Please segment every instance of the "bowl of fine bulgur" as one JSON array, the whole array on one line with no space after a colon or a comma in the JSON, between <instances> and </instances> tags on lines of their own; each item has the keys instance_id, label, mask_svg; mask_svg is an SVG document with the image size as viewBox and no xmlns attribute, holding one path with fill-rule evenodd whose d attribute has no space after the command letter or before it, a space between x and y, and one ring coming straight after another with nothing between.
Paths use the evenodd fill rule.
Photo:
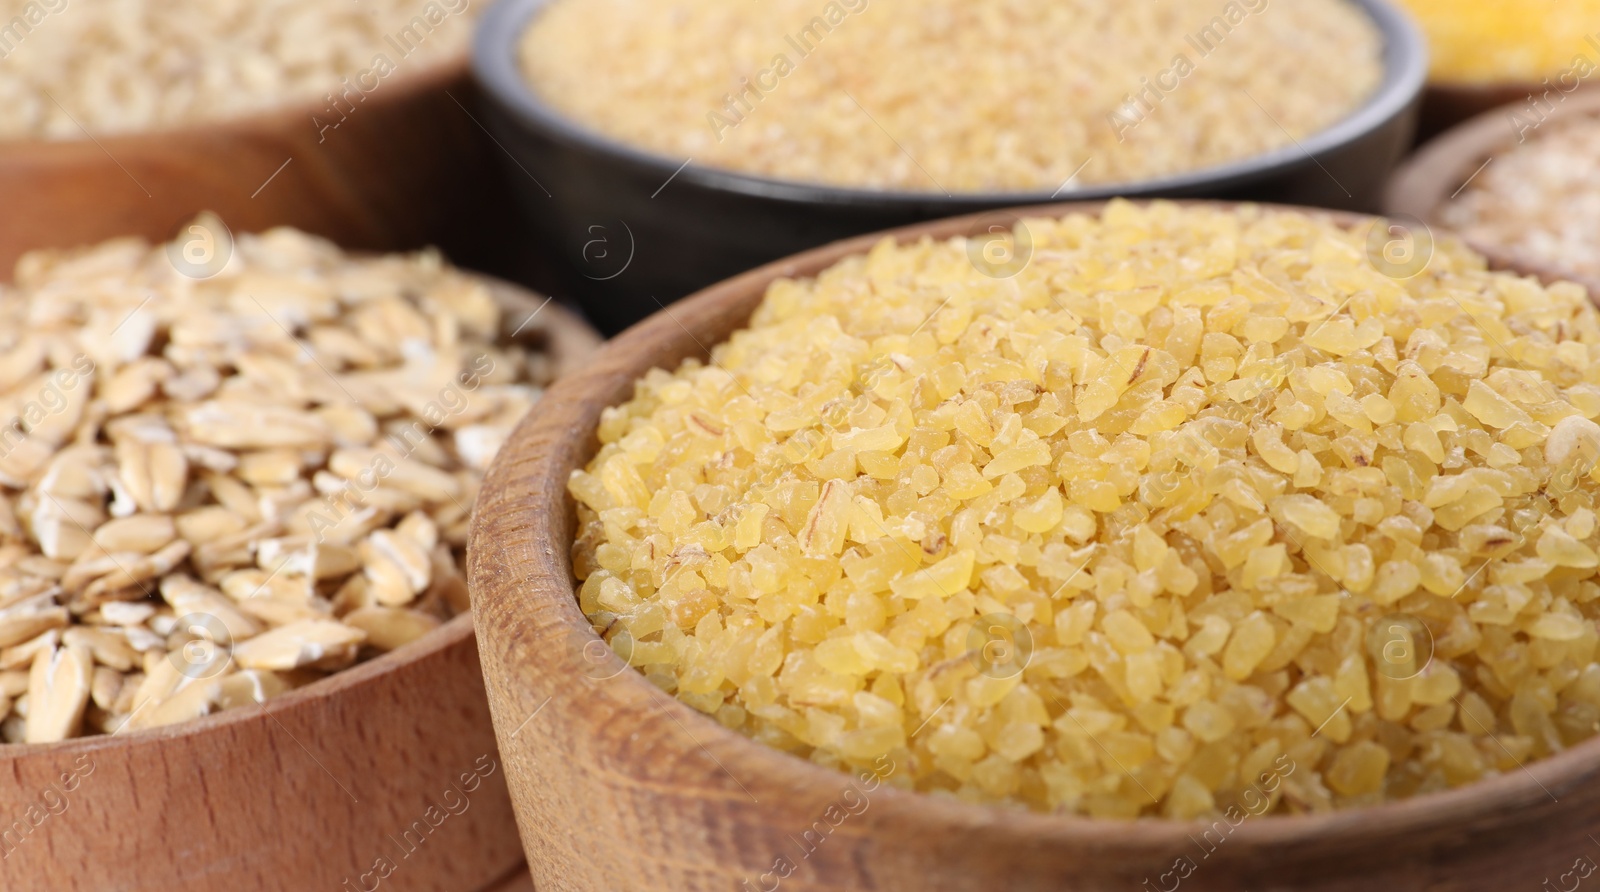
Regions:
<instances>
[{"instance_id":1,"label":"bowl of fine bulgur","mask_svg":"<svg viewBox=\"0 0 1600 892\"><path fill-rule=\"evenodd\" d=\"M1384 177L1407 145L1426 58L1419 32L1384 0L1244 0L1218 5L1015 0L994 4L892 0L764 3L505 0L486 13L476 40L473 66L489 97L490 125L509 154L508 167L527 218L563 249L592 317L612 333L698 288L751 267L835 239L921 220L1022 204L1128 195L1248 198L1374 210Z\"/></svg>"},{"instance_id":2,"label":"bowl of fine bulgur","mask_svg":"<svg viewBox=\"0 0 1600 892\"><path fill-rule=\"evenodd\" d=\"M514 432L485 481L468 569L490 697L535 881L565 889L1032 890L1490 888L1572 871L1600 809L1599 600L1600 317L1583 287L1490 270L1482 256L1442 233L1409 264L1393 260L1386 220L1265 204L1117 202L1028 208L1002 238L1023 262L999 270L965 218L845 241L749 272L665 310L611 342Z\"/></svg>"}]
</instances>

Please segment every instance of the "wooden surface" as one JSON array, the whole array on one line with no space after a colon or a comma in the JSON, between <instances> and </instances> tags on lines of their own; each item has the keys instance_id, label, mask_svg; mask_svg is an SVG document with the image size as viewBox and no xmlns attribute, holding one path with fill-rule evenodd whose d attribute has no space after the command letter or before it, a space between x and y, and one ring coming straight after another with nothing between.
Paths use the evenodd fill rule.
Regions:
<instances>
[{"instance_id":1,"label":"wooden surface","mask_svg":"<svg viewBox=\"0 0 1600 892\"><path fill-rule=\"evenodd\" d=\"M63 141L0 140L0 269L9 270L19 253L37 247L70 247L133 233L163 242L201 210L215 211L234 232L257 231L282 223L332 238L346 248L390 250L440 244L453 259L475 267L501 255L513 232L506 203L489 201L498 193L497 149L469 114L476 95L465 54L427 67L402 67L374 89L337 128L319 129L340 119L318 101L230 121L166 130Z\"/></svg>"},{"instance_id":2,"label":"wooden surface","mask_svg":"<svg viewBox=\"0 0 1600 892\"><path fill-rule=\"evenodd\" d=\"M459 616L415 643L257 706L241 708L168 728L47 745L0 746L0 890L111 892L246 892L250 890L399 890L457 892L495 887L523 861L489 716L470 615ZM582 367L599 337L568 310L508 284L490 280L510 330L522 326L518 341L549 348L560 372ZM502 892L527 891L513 883Z\"/></svg>"},{"instance_id":3,"label":"wooden surface","mask_svg":"<svg viewBox=\"0 0 1600 892\"><path fill-rule=\"evenodd\" d=\"M1431 226L1444 228L1438 216L1441 209L1489 160L1518 146L1518 130L1510 121L1510 112L1521 109L1520 103L1491 110L1437 137L1408 159L1396 172L1387 189L1383 210L1390 215L1409 215ZM1600 278L1578 276L1556 265L1523 256L1504 245L1469 239L1469 243L1499 267L1513 267L1540 277L1542 281L1574 280L1586 285L1591 291L1600 294ZM1567 117L1600 113L1600 90L1586 90L1573 94L1556 107L1539 129L1528 132L1527 139L1537 139L1542 130Z\"/></svg>"},{"instance_id":4,"label":"wooden surface","mask_svg":"<svg viewBox=\"0 0 1600 892\"><path fill-rule=\"evenodd\" d=\"M1127 823L981 807L879 787L817 845L804 848L796 841L842 801L851 779L750 741L654 688L600 644L576 605L569 555L575 517L565 488L569 472L592 457L601 410L631 396L634 378L655 365L668 368L722 340L747 318L774 277L811 274L878 241L870 235L813 251L742 275L673 306L612 341L581 371L554 388L504 447L480 495L468 562L490 702L533 878L542 888L567 892L689 892L865 890L911 892L1176 889L1193 890L1531 890L1571 869L1577 858L1600 856L1588 834L1600 832L1600 739L1477 786L1376 807L1316 816L1254 818L1239 825L1210 856L1195 843L1210 825L1156 820ZM901 240L969 232L976 217L896 230ZM1055 213L1097 206L1064 205L1026 213ZM1182 878L1173 869L1185 856L1196 865Z\"/></svg>"}]
</instances>

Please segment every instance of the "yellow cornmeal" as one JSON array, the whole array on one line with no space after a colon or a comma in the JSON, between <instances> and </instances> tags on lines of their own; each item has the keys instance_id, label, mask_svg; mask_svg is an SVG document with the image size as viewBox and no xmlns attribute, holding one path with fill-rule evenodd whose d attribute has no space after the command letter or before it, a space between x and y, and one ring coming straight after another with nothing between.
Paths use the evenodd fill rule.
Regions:
<instances>
[{"instance_id":1,"label":"yellow cornmeal","mask_svg":"<svg viewBox=\"0 0 1600 892\"><path fill-rule=\"evenodd\" d=\"M1595 733L1600 712L1595 458L1600 448L1600 320L1580 289L1484 271L1484 260L1453 241L1439 244L1422 274L1399 280L1375 268L1366 225L1353 232L1295 212L1113 203L1099 216L1025 220L1012 245L887 241L810 279L775 281L749 325L701 361L644 376L633 399L603 415L598 456L570 479L581 525L574 551L582 608L614 648L661 688L755 740L825 765L856 769L890 760L896 782L969 800L1110 817L1321 811L1458 786L1551 754ZM988 264L1009 251L1028 262L1018 271Z\"/></svg>"},{"instance_id":2,"label":"yellow cornmeal","mask_svg":"<svg viewBox=\"0 0 1600 892\"><path fill-rule=\"evenodd\" d=\"M1429 40L1434 80L1447 82L1480 83L1504 81L1535 82L1569 71L1580 56L1588 60L1573 76L1589 78L1600 72L1600 0L1403 0L1402 4L1418 18Z\"/></svg>"},{"instance_id":3,"label":"yellow cornmeal","mask_svg":"<svg viewBox=\"0 0 1600 892\"><path fill-rule=\"evenodd\" d=\"M522 41L522 68L537 95L557 111L590 130L679 162L813 183L914 192L1051 191L1161 177L1228 163L1295 145L1345 118L1375 90L1382 76L1381 37L1374 23L1349 0L1223 0L1213 3L1106 0L554 0L533 21Z\"/></svg>"}]
</instances>

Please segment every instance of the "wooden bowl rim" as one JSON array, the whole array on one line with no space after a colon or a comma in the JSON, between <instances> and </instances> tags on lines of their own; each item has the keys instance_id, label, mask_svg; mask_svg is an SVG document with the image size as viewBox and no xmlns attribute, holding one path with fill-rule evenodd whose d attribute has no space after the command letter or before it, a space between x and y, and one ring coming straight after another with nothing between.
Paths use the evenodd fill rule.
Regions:
<instances>
[{"instance_id":1,"label":"wooden bowl rim","mask_svg":"<svg viewBox=\"0 0 1600 892\"><path fill-rule=\"evenodd\" d=\"M1425 89L1449 98L1466 99L1506 96L1524 97L1531 94L1540 94L1545 85L1540 81L1506 80L1472 81L1434 79L1431 74ZM1573 92L1578 94L1595 88L1595 84L1580 82ZM1560 72L1555 72L1550 77L1555 78ZM1506 104L1498 101L1496 105Z\"/></svg>"},{"instance_id":2,"label":"wooden bowl rim","mask_svg":"<svg viewBox=\"0 0 1600 892\"><path fill-rule=\"evenodd\" d=\"M270 715L300 708L306 704L356 692L389 672L398 671L470 641L473 636L473 612L469 610L456 615L412 642L269 699L262 707ZM42 744L0 744L0 765L9 760L56 754L68 757L81 753L94 753L110 747L159 746L171 740L223 731L238 723L256 721L257 711L238 707L178 723L121 733L101 734ZM587 338L597 345L601 340L578 315L551 298L538 312L551 314L548 327L552 338L565 345ZM587 351L567 355L560 349L554 349L551 356L562 373L580 368ZM530 289L475 271L461 270L496 290L510 287L533 297L538 294Z\"/></svg>"},{"instance_id":3,"label":"wooden bowl rim","mask_svg":"<svg viewBox=\"0 0 1600 892\"><path fill-rule=\"evenodd\" d=\"M1433 138L1397 168L1385 191L1383 209L1390 216L1408 216L1421 221L1431 229L1453 230L1439 219L1441 211L1470 178L1493 158L1518 146L1516 133L1508 126L1507 116L1525 105L1521 100L1494 107L1450 128ZM1497 266L1525 271L1545 282L1572 281L1585 285L1592 293L1600 294L1600 277L1584 276L1562 268L1559 264L1532 258L1497 243L1491 243L1461 235L1462 239ZM1600 114L1600 85L1579 86L1540 123L1539 129L1566 119ZM1542 138L1536 131L1529 136L1530 141Z\"/></svg>"},{"instance_id":4,"label":"wooden bowl rim","mask_svg":"<svg viewBox=\"0 0 1600 892\"><path fill-rule=\"evenodd\" d=\"M479 642L480 650L495 649L484 670L500 660L517 671L553 679L554 701L580 699L596 688L574 643L602 642L608 662L622 670L604 680L615 709L569 709L553 701L558 722L569 722L579 741L602 739L605 724L642 709L664 709L674 722L634 730L633 737L649 734L648 749L686 749L667 729L682 726L716 761L758 772L763 787L799 790L840 785L849 775L756 742L660 691L606 647L578 608L568 543L535 542L526 516L536 513L570 517L574 507L565 485L571 469L555 460L569 453L580 464L593 454L595 426L582 424L583 404L612 405L606 394L632 389L634 379L604 368L606 358L627 357L640 371L655 367L656 347L688 336L704 353L706 345L679 318L698 323L738 315L735 331L745 326L749 313L717 312L747 302L753 312L768 284L780 278L812 276L843 258L864 253L885 237L904 243L927 236L938 240L975 232L998 215L1013 219L1099 212L1111 202L1093 201L1026 206L911 225L843 240L770 263L703 290L659 311L607 343L583 370L566 377L548 392L541 411L527 415L502 448L487 476L478 503L496 508L475 513L470 537L468 575L475 615L488 611ZM1553 756L1466 786L1394 801L1318 814L1261 816L1232 827L1240 849L1284 845L1390 845L1407 834L1450 832L1450 828L1491 817L1535 820L1560 793L1600 777L1600 735ZM880 790L886 818L958 831L992 827L1038 844L1167 858L1211 823L1154 818L1121 821L973 803L886 786ZM1170 203L1219 208L1256 207L1317 215L1350 228L1382 217L1273 203L1190 200ZM532 556L509 573L480 570L478 542ZM515 675L489 681L514 689L526 685ZM529 620L508 631L504 619ZM503 747L510 729L497 727ZM519 489L501 493L513 477Z\"/></svg>"},{"instance_id":5,"label":"wooden bowl rim","mask_svg":"<svg viewBox=\"0 0 1600 892\"><path fill-rule=\"evenodd\" d=\"M610 137L544 103L523 75L520 63L522 37L533 19L552 0L500 0L479 21L473 43L473 71L487 98L522 126L573 151L604 158L608 163L660 180L672 178L708 189L807 205L927 209L956 213L1031 203L1056 202L1065 189L1044 187L1006 191L887 190L790 179L720 167L700 166ZM1424 91L1427 73L1427 44L1417 23L1389 0L1350 0L1380 35L1381 76L1374 90L1328 126L1289 145L1201 168L1144 179L1084 186L1067 193L1075 201L1105 200L1124 195L1158 196L1203 190L1213 192L1249 184L1315 163L1316 156L1345 147L1383 129L1416 105Z\"/></svg>"},{"instance_id":6,"label":"wooden bowl rim","mask_svg":"<svg viewBox=\"0 0 1600 892\"><path fill-rule=\"evenodd\" d=\"M154 128L97 133L91 130L68 139L49 139L31 136L8 139L0 136L0 164L28 158L77 161L84 157L109 156L114 163L118 146L173 144L194 139L210 139L219 134L234 135L282 132L293 126L311 126L311 119L324 114L326 106L318 101L298 99L284 104L263 107L241 115L179 122ZM369 94L362 95L396 101L438 89L469 76L471 68L470 48L463 48L454 53L436 58L410 70L400 67ZM363 105L356 105L356 115L362 110Z\"/></svg>"},{"instance_id":7,"label":"wooden bowl rim","mask_svg":"<svg viewBox=\"0 0 1600 892\"><path fill-rule=\"evenodd\" d=\"M462 645L472 639L472 615L470 611L451 618L436 629L401 647L268 700L262 707L270 716L294 710L310 702L330 699L365 686L388 673L420 662L444 650ZM256 721L259 717L257 710L236 708L173 724L128 732L87 736L54 743L0 745L0 762L45 755L73 756L80 753L94 753L110 747L159 746L174 739L192 737L224 730L235 724Z\"/></svg>"}]
</instances>

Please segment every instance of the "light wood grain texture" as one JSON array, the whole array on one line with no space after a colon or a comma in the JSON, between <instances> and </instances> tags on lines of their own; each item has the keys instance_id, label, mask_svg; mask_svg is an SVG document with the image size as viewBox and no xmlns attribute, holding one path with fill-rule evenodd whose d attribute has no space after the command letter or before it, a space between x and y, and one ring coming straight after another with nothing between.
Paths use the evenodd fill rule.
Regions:
<instances>
[{"instance_id":1,"label":"light wood grain texture","mask_svg":"<svg viewBox=\"0 0 1600 892\"><path fill-rule=\"evenodd\" d=\"M1385 193L1384 212L1393 215L1410 215L1433 227L1444 227L1438 216L1448 201L1495 156L1502 155L1519 145L1519 130L1510 117L1512 111L1523 111L1521 102L1491 110L1437 137L1408 159L1396 172ZM1535 275L1545 282L1567 280L1579 282L1600 295L1600 278L1579 276L1545 261L1524 256L1503 245L1468 238L1469 243L1498 266L1514 267ZM1543 130L1574 116L1600 114L1600 90L1587 90L1572 94L1554 109L1538 128L1527 132L1526 139L1537 139Z\"/></svg>"},{"instance_id":2,"label":"light wood grain texture","mask_svg":"<svg viewBox=\"0 0 1600 892\"><path fill-rule=\"evenodd\" d=\"M747 740L656 689L609 652L578 610L569 556L575 513L565 489L569 473L592 457L601 410L630 396L635 378L652 367L672 368L741 327L775 277L812 275L846 255L866 251L879 235L831 245L745 274L674 305L613 340L580 372L556 386L504 447L480 495L468 567L491 706L533 878L542 888L574 892L626 889L687 892L867 890L894 892L1175 889L1194 890L1531 890L1600 850L1587 836L1600 824L1600 740L1471 788L1371 808L1311 817L1250 818L1209 846L1199 844L1210 825L1167 821L1116 822L979 807L883 787L861 799L844 799L851 778ZM976 217L894 230L899 240L972 232ZM803 837L842 803L855 803L852 813L815 844ZM1097 209L1095 204L1027 209L1028 214ZM1173 872L1182 857L1192 860L1186 879Z\"/></svg>"},{"instance_id":3,"label":"light wood grain texture","mask_svg":"<svg viewBox=\"0 0 1600 892\"><path fill-rule=\"evenodd\" d=\"M331 238L346 248L393 250L440 243L453 258L477 265L509 236L508 213L489 200L499 183L492 142L468 114L476 94L463 55L425 67L402 67L378 85L343 121L325 111L325 102L303 103L235 120L157 131L64 141L0 140L0 269L9 270L21 253L36 247L68 247L131 234L162 242L202 209L214 211L237 233L287 224Z\"/></svg>"},{"instance_id":4,"label":"light wood grain texture","mask_svg":"<svg viewBox=\"0 0 1600 892\"><path fill-rule=\"evenodd\" d=\"M521 858L483 697L470 616L461 616L418 643L257 707L240 709L168 729L49 745L0 748L0 824L24 823L0 847L0 886L8 890L203 890L372 888L421 890L477 889L508 872ZM31 805L48 815L34 828L26 816ZM56 798L67 803L58 815L46 810ZM386 879L379 858L396 865ZM75 770L83 774L74 784L61 778Z\"/></svg>"},{"instance_id":5,"label":"light wood grain texture","mask_svg":"<svg viewBox=\"0 0 1600 892\"><path fill-rule=\"evenodd\" d=\"M412 644L273 700L177 726L50 745L0 746L0 891L241 892L248 890L403 890L445 892L482 889L507 876L523 859L489 718L470 614L462 615ZM581 368L600 339L586 324L560 306L505 283L488 280L505 313L506 333L521 325L518 341L548 349L559 373Z\"/></svg>"}]
</instances>

